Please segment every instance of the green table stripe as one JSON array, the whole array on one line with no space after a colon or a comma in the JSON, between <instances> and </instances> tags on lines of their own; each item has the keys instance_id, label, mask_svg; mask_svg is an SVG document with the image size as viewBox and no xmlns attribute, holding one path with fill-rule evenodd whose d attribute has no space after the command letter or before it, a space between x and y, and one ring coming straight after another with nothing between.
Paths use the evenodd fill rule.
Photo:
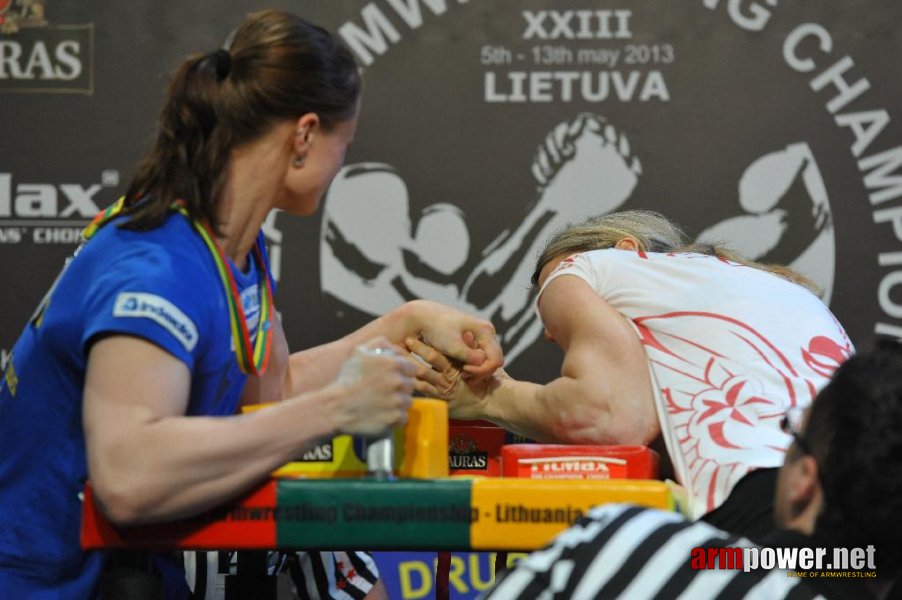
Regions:
<instances>
[{"instance_id":1,"label":"green table stripe","mask_svg":"<svg viewBox=\"0 0 902 600\"><path fill-rule=\"evenodd\" d=\"M335 479L331 480L281 480L277 488L277 544L281 547L296 545L321 548L355 548L375 550L443 548L449 550L468 549L470 544L470 525L477 517L471 503L471 480L406 480L388 481Z\"/></svg>"}]
</instances>

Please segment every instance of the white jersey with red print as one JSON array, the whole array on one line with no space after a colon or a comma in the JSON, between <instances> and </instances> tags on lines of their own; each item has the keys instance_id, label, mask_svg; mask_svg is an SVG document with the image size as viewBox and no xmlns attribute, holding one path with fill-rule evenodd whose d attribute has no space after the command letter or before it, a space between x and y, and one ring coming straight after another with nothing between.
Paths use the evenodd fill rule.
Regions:
<instances>
[{"instance_id":1,"label":"white jersey with red print","mask_svg":"<svg viewBox=\"0 0 902 600\"><path fill-rule=\"evenodd\" d=\"M820 299L804 288L771 273L700 253L666 254L604 249L571 256L560 263L544 283L543 290L556 278L567 275L579 277L632 323L648 356L659 422L679 481L689 492L691 514L696 518L722 505L737 482L753 468L781 466L792 438L781 431L780 421L789 408L808 406L819 389L827 383L836 367L854 351L851 343L840 324Z\"/></svg>"}]
</instances>

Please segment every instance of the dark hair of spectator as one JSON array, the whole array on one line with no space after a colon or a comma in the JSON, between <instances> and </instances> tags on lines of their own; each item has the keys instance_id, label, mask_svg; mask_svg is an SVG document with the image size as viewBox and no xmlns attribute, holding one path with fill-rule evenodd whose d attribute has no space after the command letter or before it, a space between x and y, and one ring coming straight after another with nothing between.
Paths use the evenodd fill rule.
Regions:
<instances>
[{"instance_id":1,"label":"dark hair of spectator","mask_svg":"<svg viewBox=\"0 0 902 600\"><path fill-rule=\"evenodd\" d=\"M817 396L804 433L819 463L825 507L817 522L817 530L828 534L837 546L864 548L874 544L878 575L891 576L902 572L902 346L898 342L886 340L878 343L874 350L854 355L841 365L830 382Z\"/></svg>"}]
</instances>

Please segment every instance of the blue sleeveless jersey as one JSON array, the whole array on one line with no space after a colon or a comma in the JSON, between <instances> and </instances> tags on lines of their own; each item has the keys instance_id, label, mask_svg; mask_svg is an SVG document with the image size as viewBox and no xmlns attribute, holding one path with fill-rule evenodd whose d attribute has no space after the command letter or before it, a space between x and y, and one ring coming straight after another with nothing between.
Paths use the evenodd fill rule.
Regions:
<instances>
[{"instance_id":1,"label":"blue sleeveless jersey","mask_svg":"<svg viewBox=\"0 0 902 600\"><path fill-rule=\"evenodd\" d=\"M136 336L156 344L186 364L192 374L188 415L234 415L246 377L238 368L232 344L227 300L212 255L187 218L173 212L161 227L140 233L115 227L118 220L101 228L63 270L41 315L28 323L13 349L0 383L0 591L12 598L90 598L96 594L105 553L80 551L81 493L88 475L82 421L82 393L90 343L101 335L120 334ZM250 257L246 274L231 266L252 332L259 316L256 269Z\"/></svg>"}]
</instances>

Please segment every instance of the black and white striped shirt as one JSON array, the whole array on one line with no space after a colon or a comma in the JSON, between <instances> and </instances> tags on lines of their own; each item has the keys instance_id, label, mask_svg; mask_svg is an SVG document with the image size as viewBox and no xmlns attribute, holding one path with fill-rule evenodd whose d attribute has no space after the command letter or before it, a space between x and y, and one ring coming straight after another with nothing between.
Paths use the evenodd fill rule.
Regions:
<instances>
[{"instance_id":1,"label":"black and white striped shirt","mask_svg":"<svg viewBox=\"0 0 902 600\"><path fill-rule=\"evenodd\" d=\"M494 587L484 595L485 600L526 599L561 600L675 598L697 599L718 598L731 599L740 598L770 600L782 598L803 599L822 597L783 570L692 570L690 562L693 548L745 547L754 545L749 540L731 535L702 522L687 521L679 514L624 504L609 504L593 508L587 516L555 538L551 544L521 560L513 569L502 574Z\"/></svg>"},{"instance_id":2,"label":"black and white striped shirt","mask_svg":"<svg viewBox=\"0 0 902 600\"><path fill-rule=\"evenodd\" d=\"M374 559L369 553L360 551L331 551L321 552L310 551L282 553L278 555L279 563L273 567L276 572L288 572L291 578L294 597L303 600L363 600L375 584L379 577L379 572Z\"/></svg>"},{"instance_id":3,"label":"black and white striped shirt","mask_svg":"<svg viewBox=\"0 0 902 600\"><path fill-rule=\"evenodd\" d=\"M268 574L287 579L286 591L290 591L290 597L296 600L363 600L372 589L379 578L379 571L374 559L367 551L300 551L296 552L268 552ZM186 552L184 555L187 581L193 597L199 600L222 600L225 596L225 577L237 573L236 552Z\"/></svg>"}]
</instances>

